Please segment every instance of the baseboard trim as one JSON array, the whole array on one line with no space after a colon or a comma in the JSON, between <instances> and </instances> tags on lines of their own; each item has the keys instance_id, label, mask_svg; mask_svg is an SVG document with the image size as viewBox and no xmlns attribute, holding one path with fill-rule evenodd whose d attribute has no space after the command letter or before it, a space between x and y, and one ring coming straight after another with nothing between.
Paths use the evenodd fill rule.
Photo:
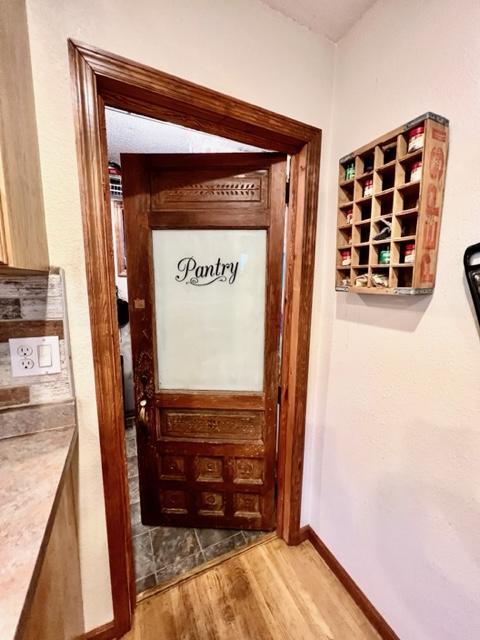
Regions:
<instances>
[{"instance_id":1,"label":"baseboard trim","mask_svg":"<svg viewBox=\"0 0 480 640\"><path fill-rule=\"evenodd\" d=\"M383 640L400 640L397 635L343 567L314 530L308 525L303 527L299 530L298 539L299 543L305 540L309 540L312 545L338 579L369 621L379 634Z\"/></svg>"},{"instance_id":2,"label":"baseboard trim","mask_svg":"<svg viewBox=\"0 0 480 640\"><path fill-rule=\"evenodd\" d=\"M116 640L118 636L116 629L116 625L114 620L113 620L105 624L95 628L87 632L82 636L81 635L81 640Z\"/></svg>"}]
</instances>

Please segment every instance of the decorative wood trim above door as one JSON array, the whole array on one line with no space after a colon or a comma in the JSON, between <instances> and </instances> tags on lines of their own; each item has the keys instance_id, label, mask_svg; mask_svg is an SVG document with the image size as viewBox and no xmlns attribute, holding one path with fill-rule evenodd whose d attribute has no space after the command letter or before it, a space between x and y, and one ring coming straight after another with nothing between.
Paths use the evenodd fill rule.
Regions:
<instances>
[{"instance_id":1,"label":"decorative wood trim above door","mask_svg":"<svg viewBox=\"0 0 480 640\"><path fill-rule=\"evenodd\" d=\"M135 598L124 447L122 392L116 312L111 216L108 189L108 172L104 109L111 106L228 138L274 151L291 154L290 198L287 235L287 255L281 386L280 424L278 459L277 534L291 544L296 544L299 535L307 381L321 138L321 131L315 128L87 45L69 41L85 245L86 265L102 463L114 616L113 636L122 636L130 627Z\"/></svg>"}]
</instances>

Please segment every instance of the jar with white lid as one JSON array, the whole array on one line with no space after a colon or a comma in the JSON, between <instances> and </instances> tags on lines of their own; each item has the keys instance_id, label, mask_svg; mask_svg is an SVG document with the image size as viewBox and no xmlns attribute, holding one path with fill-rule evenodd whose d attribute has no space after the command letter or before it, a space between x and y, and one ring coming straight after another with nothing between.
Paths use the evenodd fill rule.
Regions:
<instances>
[{"instance_id":1,"label":"jar with white lid","mask_svg":"<svg viewBox=\"0 0 480 640\"><path fill-rule=\"evenodd\" d=\"M410 181L412 182L421 180L422 172L422 163L423 162L420 161L413 163L410 175Z\"/></svg>"},{"instance_id":2,"label":"jar with white lid","mask_svg":"<svg viewBox=\"0 0 480 640\"><path fill-rule=\"evenodd\" d=\"M367 179L364 183L363 193L363 197L368 197L372 195L373 191L373 180L371 179Z\"/></svg>"},{"instance_id":3,"label":"jar with white lid","mask_svg":"<svg viewBox=\"0 0 480 640\"><path fill-rule=\"evenodd\" d=\"M408 154L418 150L423 148L424 144L424 126L423 125L416 127L409 131L408 138Z\"/></svg>"}]
</instances>

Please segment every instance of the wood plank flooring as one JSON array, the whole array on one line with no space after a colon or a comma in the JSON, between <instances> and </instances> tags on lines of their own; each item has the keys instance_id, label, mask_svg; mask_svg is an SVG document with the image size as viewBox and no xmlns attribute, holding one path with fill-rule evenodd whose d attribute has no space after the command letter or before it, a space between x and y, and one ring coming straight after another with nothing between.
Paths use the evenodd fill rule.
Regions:
<instances>
[{"instance_id":1,"label":"wood plank flooring","mask_svg":"<svg viewBox=\"0 0 480 640\"><path fill-rule=\"evenodd\" d=\"M140 602L136 609L133 628L122 640L379 640L380 638L345 590L308 541L296 547L288 547L282 540L274 539L249 549L207 570Z\"/></svg>"}]
</instances>

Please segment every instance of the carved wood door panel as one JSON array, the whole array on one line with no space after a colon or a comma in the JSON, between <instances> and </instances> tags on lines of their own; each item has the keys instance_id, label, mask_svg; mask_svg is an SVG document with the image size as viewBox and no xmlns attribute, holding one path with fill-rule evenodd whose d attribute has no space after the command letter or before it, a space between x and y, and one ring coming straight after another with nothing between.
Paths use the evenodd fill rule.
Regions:
<instances>
[{"instance_id":1,"label":"carved wood door panel","mask_svg":"<svg viewBox=\"0 0 480 640\"><path fill-rule=\"evenodd\" d=\"M275 527L275 461L285 195L286 156L282 154L235 154L122 155L122 164L129 299L137 418L137 434L142 520L145 524L270 530Z\"/></svg>"}]
</instances>

